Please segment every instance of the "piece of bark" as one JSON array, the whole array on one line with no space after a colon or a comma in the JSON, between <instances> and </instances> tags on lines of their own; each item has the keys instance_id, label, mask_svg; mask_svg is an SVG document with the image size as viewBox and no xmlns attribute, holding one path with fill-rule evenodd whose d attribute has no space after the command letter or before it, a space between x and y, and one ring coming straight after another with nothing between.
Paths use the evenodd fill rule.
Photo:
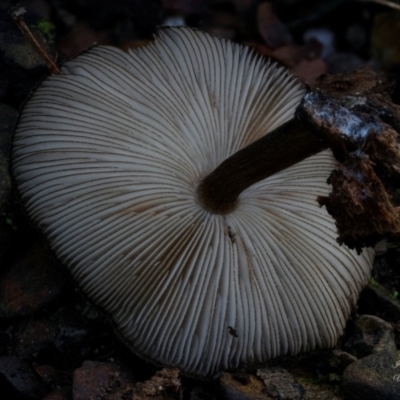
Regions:
<instances>
[{"instance_id":1,"label":"piece of bark","mask_svg":"<svg viewBox=\"0 0 400 400\"><path fill-rule=\"evenodd\" d=\"M348 247L357 249L359 253L363 247L373 246L383 237L400 233L400 208L394 206L381 181L374 172L373 164L365 154L361 153L350 156L338 169L333 171L328 181L334 187L328 197L319 196L318 201L321 206L325 206L330 215L334 218L339 233L338 242L341 244L345 243Z\"/></svg>"},{"instance_id":2,"label":"piece of bark","mask_svg":"<svg viewBox=\"0 0 400 400\"><path fill-rule=\"evenodd\" d=\"M383 75L367 70L361 70L351 74L342 74L324 78L319 82L322 89L310 89L296 111L296 117L328 145L341 164L332 173L328 181L333 188L328 197L319 197L319 204L326 207L328 212L335 220L338 231L338 242L360 252L363 247L372 246L384 237L396 236L400 234L400 209L392 200L394 190L400 182L400 146L398 142L400 129L400 107L391 102L389 94L391 83L386 80Z\"/></svg>"}]
</instances>

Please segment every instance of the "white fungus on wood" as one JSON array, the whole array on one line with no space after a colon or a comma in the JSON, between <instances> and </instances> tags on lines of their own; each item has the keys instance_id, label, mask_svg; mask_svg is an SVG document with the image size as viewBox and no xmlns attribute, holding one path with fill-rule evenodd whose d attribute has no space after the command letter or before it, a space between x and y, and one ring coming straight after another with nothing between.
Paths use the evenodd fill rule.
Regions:
<instances>
[{"instance_id":1,"label":"white fungus on wood","mask_svg":"<svg viewBox=\"0 0 400 400\"><path fill-rule=\"evenodd\" d=\"M84 292L112 318L120 334L136 353L158 363L177 366L187 373L198 376L212 376L222 370L260 364L271 358L334 346L342 332L360 291L369 280L373 253L365 250L361 255L337 244L334 220L317 203L316 196L326 196L330 190L327 179L336 164L330 151L324 151L249 187L240 194L237 208L224 216L204 210L196 195L196 186L225 159L291 118L305 90L284 68L255 55L246 47L188 28L170 28L159 31L154 43L128 53L109 47L95 47L63 65L61 75L48 77L26 104L16 131L13 152L13 169L20 194L30 216L47 238L56 255L70 270Z\"/></svg>"}]
</instances>

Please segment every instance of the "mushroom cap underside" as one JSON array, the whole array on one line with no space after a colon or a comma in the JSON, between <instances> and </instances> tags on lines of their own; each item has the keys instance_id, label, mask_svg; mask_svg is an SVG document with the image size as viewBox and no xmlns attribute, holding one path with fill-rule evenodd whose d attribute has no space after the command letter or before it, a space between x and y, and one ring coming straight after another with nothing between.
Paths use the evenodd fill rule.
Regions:
<instances>
[{"instance_id":1,"label":"mushroom cap underside","mask_svg":"<svg viewBox=\"0 0 400 400\"><path fill-rule=\"evenodd\" d=\"M238 207L230 214L222 216L203 210L196 198L196 188L199 182L225 159L288 120L304 93L303 89L285 69L256 56L248 48L187 28L162 29L152 45L126 53L111 47L96 47L64 64L61 75L49 77L34 94L25 107L16 131L13 152L13 169L19 191L30 216L43 232L59 259L67 265L83 290L112 317L120 333L138 354L160 363L177 366L192 375L211 376L221 370L262 363L276 356L294 354L335 344L358 297L370 275L373 253L366 249L361 255L337 244L334 220L316 202L317 196L326 196L330 189L326 181L336 163L328 149L246 189L240 196Z\"/></svg>"}]
</instances>

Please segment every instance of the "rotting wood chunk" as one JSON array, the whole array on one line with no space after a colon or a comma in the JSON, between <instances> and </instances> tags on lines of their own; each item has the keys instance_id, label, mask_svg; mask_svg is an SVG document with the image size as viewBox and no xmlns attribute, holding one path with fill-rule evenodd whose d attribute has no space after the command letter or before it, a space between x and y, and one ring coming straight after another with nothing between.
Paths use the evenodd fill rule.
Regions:
<instances>
[{"instance_id":1,"label":"rotting wood chunk","mask_svg":"<svg viewBox=\"0 0 400 400\"><path fill-rule=\"evenodd\" d=\"M338 169L333 171L328 181L333 188L328 197L321 196L317 199L321 206L325 206L330 215L335 219L337 228L339 233L338 242L352 248L360 252L363 247L375 245L382 237L400 233L400 219L399 208L394 206L383 184L374 171L373 164L366 155L360 153L350 156Z\"/></svg>"},{"instance_id":2,"label":"rotting wood chunk","mask_svg":"<svg viewBox=\"0 0 400 400\"><path fill-rule=\"evenodd\" d=\"M322 80L318 89L310 89L296 111L296 117L331 148L336 158L341 164L332 173L328 180L332 187L332 191L328 197L319 197L318 201L321 206L325 206L328 212L335 220L338 231L338 242L360 252L363 247L374 245L383 238L400 234L400 209L393 201L393 195L400 182L400 147L399 143L400 125L400 107L392 102L388 93L391 86L381 74L366 70L361 70L350 74L333 76Z\"/></svg>"}]
</instances>

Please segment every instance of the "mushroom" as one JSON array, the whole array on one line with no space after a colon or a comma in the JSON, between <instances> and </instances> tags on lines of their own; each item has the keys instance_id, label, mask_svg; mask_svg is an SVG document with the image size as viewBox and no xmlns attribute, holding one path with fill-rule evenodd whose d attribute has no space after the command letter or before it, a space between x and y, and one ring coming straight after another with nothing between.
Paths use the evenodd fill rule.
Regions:
<instances>
[{"instance_id":1,"label":"mushroom","mask_svg":"<svg viewBox=\"0 0 400 400\"><path fill-rule=\"evenodd\" d=\"M187 374L210 377L222 370L254 365L275 357L335 346L359 293L369 279L373 254L365 249L362 254L337 245L334 221L317 203L316 197L329 194L327 179L336 162L328 149L264 179L244 184L242 190L227 206L215 207L207 203L207 178L225 160L290 119L304 92L300 84L283 68L254 54L246 47L186 27L160 29L153 44L126 53L111 47L95 47L64 64L60 75L47 78L26 104L16 130L13 151L13 171L21 197L30 216L44 234L58 258L67 266L84 292L110 316L123 339L138 354L157 363L180 367ZM239 173L252 168L243 165L233 170L229 168L214 182L241 181Z\"/></svg>"}]
</instances>

